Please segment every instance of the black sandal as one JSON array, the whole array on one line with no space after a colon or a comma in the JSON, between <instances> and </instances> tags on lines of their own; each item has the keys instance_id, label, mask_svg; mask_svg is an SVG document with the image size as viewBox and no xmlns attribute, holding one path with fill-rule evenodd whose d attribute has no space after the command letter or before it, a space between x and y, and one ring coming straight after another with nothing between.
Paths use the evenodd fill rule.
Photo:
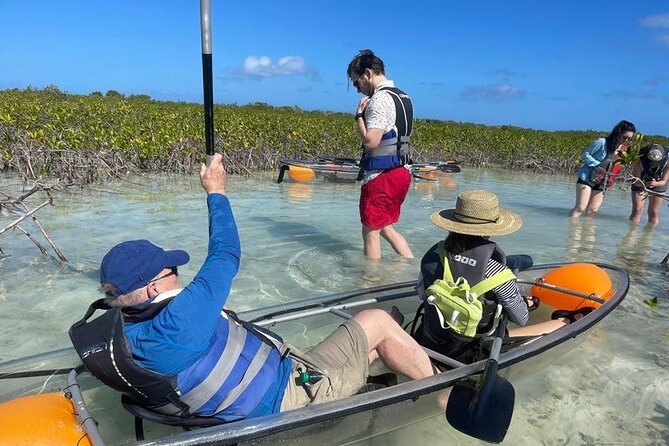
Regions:
<instances>
[{"instance_id":1,"label":"black sandal","mask_svg":"<svg viewBox=\"0 0 669 446\"><path fill-rule=\"evenodd\" d=\"M399 309L399 308L393 305L390 312L390 316L401 326L403 325L404 321L404 316Z\"/></svg>"},{"instance_id":2,"label":"black sandal","mask_svg":"<svg viewBox=\"0 0 669 446\"><path fill-rule=\"evenodd\" d=\"M539 307L540 303L540 301L537 297L531 296L527 299L532 300L533 304L530 308L528 305L528 311L531 312L535 310Z\"/></svg>"},{"instance_id":3,"label":"black sandal","mask_svg":"<svg viewBox=\"0 0 669 446\"><path fill-rule=\"evenodd\" d=\"M568 320L570 324L575 322L581 318L577 319L576 318L579 314L582 318L596 309L592 307L585 307L571 311L569 310L558 310L554 311L551 315L551 319L553 320L561 318L564 318Z\"/></svg>"}]
</instances>

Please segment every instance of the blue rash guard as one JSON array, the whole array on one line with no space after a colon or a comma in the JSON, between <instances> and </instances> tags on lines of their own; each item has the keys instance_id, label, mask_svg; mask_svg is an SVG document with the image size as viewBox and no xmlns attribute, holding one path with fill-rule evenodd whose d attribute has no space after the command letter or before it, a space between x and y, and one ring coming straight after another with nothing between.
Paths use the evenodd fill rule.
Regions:
<instances>
[{"instance_id":1,"label":"blue rash guard","mask_svg":"<svg viewBox=\"0 0 669 446\"><path fill-rule=\"evenodd\" d=\"M229 295L233 279L239 268L241 253L239 236L229 200L222 194L208 194L207 201L209 212L209 239L208 256L192 282L187 286L159 313L154 318L136 323L125 322L125 334L132 348L133 357L141 366L165 375L177 375L205 356L212 346L216 329L220 322L222 310ZM279 412L283 396L292 368L292 360L287 357L280 360L278 369L266 372L276 376L257 406L245 416L252 417Z\"/></svg>"},{"instance_id":2,"label":"blue rash guard","mask_svg":"<svg viewBox=\"0 0 669 446\"><path fill-rule=\"evenodd\" d=\"M606 157L607 153L606 142L605 138L598 138L585 149L582 155L582 160L584 164L580 167L577 173L578 177L581 181L587 182L591 172L595 167L599 166Z\"/></svg>"}]
</instances>

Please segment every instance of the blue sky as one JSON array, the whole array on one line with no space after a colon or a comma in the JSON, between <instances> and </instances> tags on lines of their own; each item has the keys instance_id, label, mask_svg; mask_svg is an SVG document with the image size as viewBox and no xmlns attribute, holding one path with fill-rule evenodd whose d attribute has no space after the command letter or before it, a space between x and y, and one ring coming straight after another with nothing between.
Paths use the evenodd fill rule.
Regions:
<instances>
[{"instance_id":1,"label":"blue sky","mask_svg":"<svg viewBox=\"0 0 669 446\"><path fill-rule=\"evenodd\" d=\"M642 133L669 136L669 0L641 0L634 2L615 0L512 1L438 1L258 0L251 2L211 0L215 103L265 102L276 106L295 105L304 109L354 112L359 96L347 83L346 66L359 49L371 48L386 62L386 75L413 96L417 117L497 125L511 125L549 130L592 129L607 132L621 119L632 120ZM201 102L202 94L199 0L87 0L0 1L0 89L33 87L41 88L52 83L70 93L115 90L125 94L147 94L156 99Z\"/></svg>"}]
</instances>

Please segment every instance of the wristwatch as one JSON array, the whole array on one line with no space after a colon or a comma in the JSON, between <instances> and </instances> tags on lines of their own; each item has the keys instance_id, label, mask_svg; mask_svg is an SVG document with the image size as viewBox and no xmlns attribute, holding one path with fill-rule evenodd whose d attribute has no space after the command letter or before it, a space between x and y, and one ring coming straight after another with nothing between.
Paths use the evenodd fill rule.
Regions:
<instances>
[{"instance_id":1,"label":"wristwatch","mask_svg":"<svg viewBox=\"0 0 669 446\"><path fill-rule=\"evenodd\" d=\"M362 113L357 113L355 116L355 117L356 122L359 118L363 118L364 120L364 112L360 112Z\"/></svg>"}]
</instances>

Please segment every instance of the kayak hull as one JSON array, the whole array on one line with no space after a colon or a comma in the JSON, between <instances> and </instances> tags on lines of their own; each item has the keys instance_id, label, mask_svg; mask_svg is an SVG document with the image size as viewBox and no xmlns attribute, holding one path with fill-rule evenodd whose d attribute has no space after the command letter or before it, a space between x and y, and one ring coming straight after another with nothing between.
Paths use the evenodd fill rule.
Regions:
<instances>
[{"instance_id":1,"label":"kayak hull","mask_svg":"<svg viewBox=\"0 0 669 446\"><path fill-rule=\"evenodd\" d=\"M300 183L316 181L347 182L354 182L358 178L360 167L357 160L349 158L319 157L316 161L295 160L291 159L281 160L279 164L279 174L277 182L281 183L286 178ZM441 175L461 172L460 166L454 161L441 162L412 163L409 167L415 181L437 182Z\"/></svg>"},{"instance_id":2,"label":"kayak hull","mask_svg":"<svg viewBox=\"0 0 669 446\"><path fill-rule=\"evenodd\" d=\"M405 381L393 386L352 396L342 400L309 406L274 415L184 432L179 428L147 423L147 437L154 439L142 444L178 445L213 444L219 445L236 444L345 444L386 433L435 416L443 416L444 392L458 381L484 370L485 360L461 366L419 381ZM408 322L412 319L419 302L415 292L415 281L335 294L239 313L240 317L271 329L298 347L307 347L322 340L346 318L366 308L380 308L388 310L393 306L398 307ZM608 265L600 265L612 279L613 293L599 308L578 321L552 333L531 340L501 354L499 360L500 374L510 381L541 370L578 346L593 328L621 303L629 287L629 278L624 270ZM5 401L24 395L61 388L67 385L64 375L11 377L12 374L49 369L72 368L81 364L71 348L0 364L0 400ZM99 423L100 436L109 444L135 444L132 416L121 407L119 393L103 386L84 372L76 378L90 415ZM525 294L529 292L533 281L561 265L555 264L535 267L519 273L519 277L529 283L521 286ZM531 316L530 324L550 318L551 308L541 305ZM387 371L375 363L371 370L372 375ZM444 421L444 429L449 429Z\"/></svg>"}]
</instances>

